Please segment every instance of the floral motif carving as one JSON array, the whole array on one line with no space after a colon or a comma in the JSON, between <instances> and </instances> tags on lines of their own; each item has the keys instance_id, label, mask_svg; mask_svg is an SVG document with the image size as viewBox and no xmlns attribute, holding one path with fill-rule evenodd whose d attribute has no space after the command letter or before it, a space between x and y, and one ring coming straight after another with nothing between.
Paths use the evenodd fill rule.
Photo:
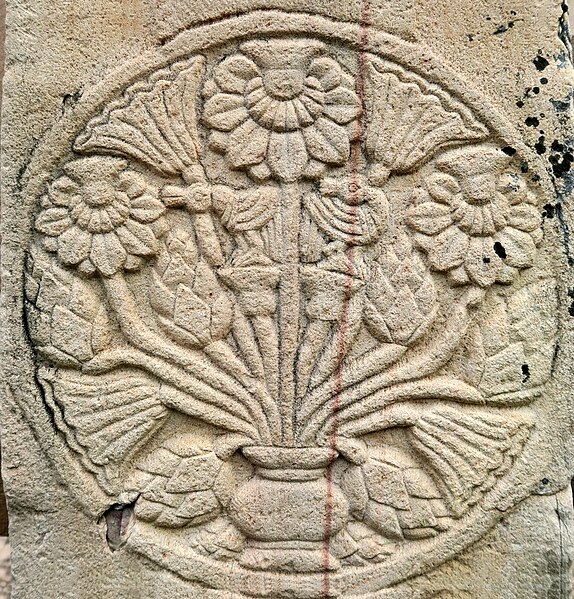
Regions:
<instances>
[{"instance_id":1,"label":"floral motif carving","mask_svg":"<svg viewBox=\"0 0 574 599\"><path fill-rule=\"evenodd\" d=\"M549 378L556 331L554 281L540 275L538 249L542 241L541 192L520 171L520 161L505 154L498 134L458 97L396 62L313 39L285 34L267 39L251 39L187 57L139 78L85 124L42 193L25 281L30 338L41 359L38 373L46 404L73 455L111 504L134 500L136 525L127 546L183 574L187 562L221 570L221 587L247 594L240 577L275 571L282 597L315 597L325 571L344 588L358 567L364 577L430 540L457 530L510 470L528 442L534 421L522 406L535 403ZM535 297L540 316L532 333L524 306ZM539 365L524 375L530 357Z\"/></svg>"},{"instance_id":2,"label":"floral motif carving","mask_svg":"<svg viewBox=\"0 0 574 599\"><path fill-rule=\"evenodd\" d=\"M410 214L410 224L418 233L415 237L417 244L427 252L431 266L438 271L447 271L454 283L466 284L470 281L482 287L491 286L494 282L511 283L519 270L533 265L537 247L542 239L542 217L536 207L536 198L528 189L522 176L504 171L510 160L494 148L473 148L469 150L452 152L437 162L438 171L431 174L425 182L425 187L414 190L414 205Z\"/></svg>"},{"instance_id":3,"label":"floral motif carving","mask_svg":"<svg viewBox=\"0 0 574 599\"><path fill-rule=\"evenodd\" d=\"M155 233L161 232L161 218L166 209L157 197L157 190L134 172L129 172L127 162L121 159L90 157L68 163L65 168L66 174L58 179L50 186L44 200L45 208L36 220L36 229L45 235L44 247L50 251L57 251L59 260L65 265L77 266L83 274L90 275L97 272L105 276L111 276L121 269L136 270L141 266L142 259L156 255L158 246Z\"/></svg>"},{"instance_id":4,"label":"floral motif carving","mask_svg":"<svg viewBox=\"0 0 574 599\"><path fill-rule=\"evenodd\" d=\"M360 105L353 79L345 73L338 62L325 55L325 44L312 40L295 40L251 41L240 45L241 53L224 59L214 70L213 77L204 87L204 94L207 98L204 109L204 121L213 131L209 139L213 148L226 154L229 165L234 169L247 169L256 180L266 180L272 176L286 182L298 180L303 175L316 179L325 164L342 165L349 159L350 139L357 134Z\"/></svg>"}]
</instances>

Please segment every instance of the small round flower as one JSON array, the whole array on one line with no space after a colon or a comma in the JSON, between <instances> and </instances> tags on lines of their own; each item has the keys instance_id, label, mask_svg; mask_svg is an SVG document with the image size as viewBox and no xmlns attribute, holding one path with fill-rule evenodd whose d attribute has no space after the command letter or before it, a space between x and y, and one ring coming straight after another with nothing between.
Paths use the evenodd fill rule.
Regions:
<instances>
[{"instance_id":1,"label":"small round flower","mask_svg":"<svg viewBox=\"0 0 574 599\"><path fill-rule=\"evenodd\" d=\"M519 270L533 265L537 246L542 239L541 216L536 207L536 198L520 175L508 172L509 158L496 148L488 145L450 152L437 162L438 170L426 178L424 187L417 188L414 193L414 205L409 212L409 224L416 232L415 241L427 254L431 268L437 271L447 272L450 279L457 284L473 283L485 288L495 283L511 283Z\"/></svg>"},{"instance_id":2,"label":"small round flower","mask_svg":"<svg viewBox=\"0 0 574 599\"><path fill-rule=\"evenodd\" d=\"M353 88L354 82L334 59L322 55L324 51L323 44L306 40L270 40L244 43L241 47L241 53L226 58L214 70L213 77L205 86L204 93L207 98L204 109L204 122L214 130L210 138L211 148L225 154L231 169L246 169L256 180L264 180L273 176L282 181L295 181L301 177L321 173L325 164L342 165L350 156L350 141L357 132L356 120L360 111L359 99Z\"/></svg>"},{"instance_id":3,"label":"small round flower","mask_svg":"<svg viewBox=\"0 0 574 599\"><path fill-rule=\"evenodd\" d=\"M36 219L35 228L45 236L44 245L47 250L56 252L62 264L78 267L84 274L98 273L109 278L121 269L136 270L144 263L142 259L155 255L158 250L157 235L161 234L165 207L157 198L157 190L147 183L142 176L128 169L127 161L119 158L89 157L70 162L64 168L64 174L51 184L42 200L43 210Z\"/></svg>"}]
</instances>

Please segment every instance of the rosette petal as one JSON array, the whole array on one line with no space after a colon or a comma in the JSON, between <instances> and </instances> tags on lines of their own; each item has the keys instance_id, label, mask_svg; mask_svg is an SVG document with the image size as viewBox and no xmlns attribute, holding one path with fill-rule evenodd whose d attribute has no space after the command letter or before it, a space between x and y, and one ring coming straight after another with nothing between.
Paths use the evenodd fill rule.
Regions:
<instances>
[{"instance_id":1,"label":"rosette petal","mask_svg":"<svg viewBox=\"0 0 574 599\"><path fill-rule=\"evenodd\" d=\"M93 236L91 249L89 257L100 273L105 276L112 276L121 269L125 262L127 257L127 253L116 234L112 232L104 234L97 234Z\"/></svg>"},{"instance_id":2,"label":"rosette petal","mask_svg":"<svg viewBox=\"0 0 574 599\"><path fill-rule=\"evenodd\" d=\"M149 256L153 255L157 252L158 246L157 241L155 237L148 227L134 221L128 220L125 225L117 229L116 233L123 246L130 254L134 254L138 256Z\"/></svg>"},{"instance_id":3,"label":"rosette petal","mask_svg":"<svg viewBox=\"0 0 574 599\"><path fill-rule=\"evenodd\" d=\"M267 159L271 170L276 174L278 178L286 182L292 182L300 178L307 163L308 159L305 142L300 131L283 133L271 132L269 139L269 143Z\"/></svg>"},{"instance_id":4,"label":"rosette petal","mask_svg":"<svg viewBox=\"0 0 574 599\"><path fill-rule=\"evenodd\" d=\"M456 194L460 191L460 187L456 180L451 176L444 173L435 173L429 177L426 181L427 188L432 198L441 203L447 203L451 200L452 196Z\"/></svg>"},{"instance_id":5,"label":"rosette petal","mask_svg":"<svg viewBox=\"0 0 574 599\"><path fill-rule=\"evenodd\" d=\"M465 267L472 281L482 287L486 287L491 285L496 281L497 273L502 266L502 262L494 250L491 238L487 237L476 237L471 238L467 254L465 258Z\"/></svg>"},{"instance_id":6,"label":"rosette petal","mask_svg":"<svg viewBox=\"0 0 574 599\"><path fill-rule=\"evenodd\" d=\"M542 216L534 206L527 204L512 206L508 219L508 223L510 226L525 232L531 232L539 228L542 223Z\"/></svg>"},{"instance_id":7,"label":"rosette petal","mask_svg":"<svg viewBox=\"0 0 574 599\"><path fill-rule=\"evenodd\" d=\"M85 231L76 226L72 226L59 236L58 241L58 256L63 263L69 265L76 265L88 258L91 244L91 235Z\"/></svg>"},{"instance_id":8,"label":"rosette petal","mask_svg":"<svg viewBox=\"0 0 574 599\"><path fill-rule=\"evenodd\" d=\"M508 227L497 235L497 240L502 246L506 255L505 262L510 266L517 268L524 268L532 266L536 252L536 247L533 240L529 234L510 227Z\"/></svg>"},{"instance_id":9,"label":"rosette petal","mask_svg":"<svg viewBox=\"0 0 574 599\"><path fill-rule=\"evenodd\" d=\"M58 236L68 229L72 225L72 221L69 216L69 211L65 208L60 208L54 207L46 210L41 213L36 220L35 225L36 228L39 232L49 236Z\"/></svg>"},{"instance_id":10,"label":"rosette petal","mask_svg":"<svg viewBox=\"0 0 574 599\"><path fill-rule=\"evenodd\" d=\"M247 82L258 75L258 69L254 62L242 55L234 55L223 60L214 70L214 79L217 84L224 92L231 93L240 94L244 93Z\"/></svg>"},{"instance_id":11,"label":"rosette petal","mask_svg":"<svg viewBox=\"0 0 574 599\"><path fill-rule=\"evenodd\" d=\"M249 115L244 105L243 98L241 95L220 93L215 95L205 103L204 110L204 120L210 126L221 131L232 131L242 123L248 119Z\"/></svg>"},{"instance_id":12,"label":"rosette petal","mask_svg":"<svg viewBox=\"0 0 574 599\"><path fill-rule=\"evenodd\" d=\"M228 159L233 168L239 168L261 163L265 157L267 149L269 137L269 132L264 129L251 120L249 120L238 128L231 136L230 141L230 149L228 153Z\"/></svg>"},{"instance_id":13,"label":"rosette petal","mask_svg":"<svg viewBox=\"0 0 574 599\"><path fill-rule=\"evenodd\" d=\"M442 271L451 269L461 265L463 263L469 244L469 238L455 226L451 226L437 236L429 252L429 259L432 266L438 270Z\"/></svg>"},{"instance_id":14,"label":"rosette petal","mask_svg":"<svg viewBox=\"0 0 574 599\"><path fill-rule=\"evenodd\" d=\"M313 126L303 130L307 149L310 156L322 162L329 164L342 164L349 158L350 152L350 143L348 133L344 128L325 118L319 118Z\"/></svg>"},{"instance_id":15,"label":"rosette petal","mask_svg":"<svg viewBox=\"0 0 574 599\"><path fill-rule=\"evenodd\" d=\"M426 202L414 207L409 211L409 222L414 229L427 235L435 235L442 231L452 224L452 218L449 207L444 205L433 202Z\"/></svg>"},{"instance_id":16,"label":"rosette petal","mask_svg":"<svg viewBox=\"0 0 574 599\"><path fill-rule=\"evenodd\" d=\"M326 57L323 57L313 60L310 66L308 74L318 80L325 91L329 91L339 86L342 80L342 72L338 63L333 59Z\"/></svg>"},{"instance_id":17,"label":"rosette petal","mask_svg":"<svg viewBox=\"0 0 574 599\"><path fill-rule=\"evenodd\" d=\"M136 220L142 223L150 223L156 220L164 214L166 210L164 205L160 201L150 194L145 194L132 200L130 208L130 215Z\"/></svg>"},{"instance_id":18,"label":"rosette petal","mask_svg":"<svg viewBox=\"0 0 574 599\"><path fill-rule=\"evenodd\" d=\"M344 125L349 123L356 119L359 113L359 101L355 92L347 88L339 87L325 94L325 99L324 114L331 119L340 125Z\"/></svg>"}]
</instances>

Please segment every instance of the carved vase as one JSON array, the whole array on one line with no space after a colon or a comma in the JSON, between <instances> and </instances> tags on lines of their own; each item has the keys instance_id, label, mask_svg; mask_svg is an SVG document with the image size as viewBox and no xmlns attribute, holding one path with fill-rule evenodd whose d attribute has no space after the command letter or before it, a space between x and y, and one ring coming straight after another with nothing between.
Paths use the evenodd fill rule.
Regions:
<instances>
[{"instance_id":1,"label":"carved vase","mask_svg":"<svg viewBox=\"0 0 574 599\"><path fill-rule=\"evenodd\" d=\"M231 504L230 515L234 523L248 538L248 545L242 556L243 565L252 569L300 572L312 572L337 569L340 564L329 552L330 539L344 527L348 519L349 509L348 503L342 492L332 483L330 470L338 454L329 448L296 448L250 447L243 449L243 454L255 467L256 475L237 490Z\"/></svg>"}]
</instances>

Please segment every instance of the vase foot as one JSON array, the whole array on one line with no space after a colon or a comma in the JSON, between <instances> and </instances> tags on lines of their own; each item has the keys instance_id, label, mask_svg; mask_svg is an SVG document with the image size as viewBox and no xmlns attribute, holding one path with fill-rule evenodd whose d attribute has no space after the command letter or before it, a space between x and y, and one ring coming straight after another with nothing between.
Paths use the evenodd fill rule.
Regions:
<instances>
[{"instance_id":1,"label":"vase foot","mask_svg":"<svg viewBox=\"0 0 574 599\"><path fill-rule=\"evenodd\" d=\"M293 573L305 573L334 571L340 568L339 560L331 555L326 544L320 543L294 542L249 542L240 559L241 564L245 567L254 570L262 570L279 571Z\"/></svg>"}]
</instances>

